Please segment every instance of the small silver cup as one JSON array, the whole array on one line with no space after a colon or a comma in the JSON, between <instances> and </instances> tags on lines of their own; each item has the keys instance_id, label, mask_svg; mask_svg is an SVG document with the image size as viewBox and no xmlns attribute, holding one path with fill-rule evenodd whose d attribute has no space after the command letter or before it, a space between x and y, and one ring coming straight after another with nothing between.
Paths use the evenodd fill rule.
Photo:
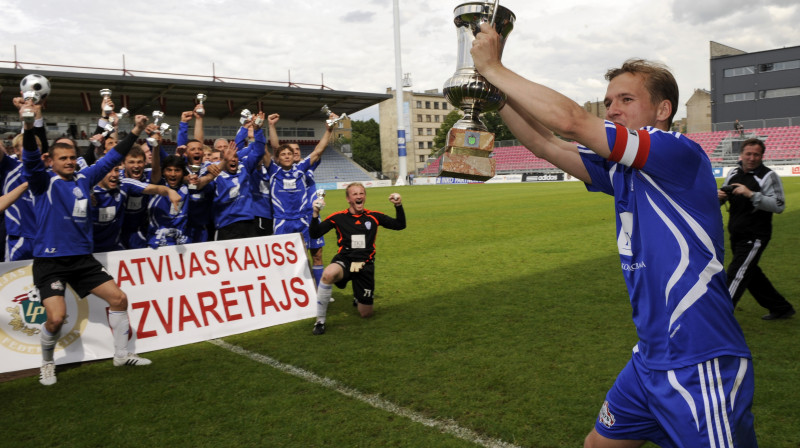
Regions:
<instances>
[{"instance_id":1,"label":"small silver cup","mask_svg":"<svg viewBox=\"0 0 800 448\"><path fill-rule=\"evenodd\" d=\"M198 104L200 107L196 109L196 113L201 116L204 116L205 111L203 107L203 103L207 100L207 95L202 93L198 93L196 97Z\"/></svg>"},{"instance_id":2,"label":"small silver cup","mask_svg":"<svg viewBox=\"0 0 800 448\"><path fill-rule=\"evenodd\" d=\"M109 89L101 89L99 92L102 98L105 99L110 98L113 92ZM109 113L113 112L113 107L109 105L105 105L103 108L105 113Z\"/></svg>"}]
</instances>

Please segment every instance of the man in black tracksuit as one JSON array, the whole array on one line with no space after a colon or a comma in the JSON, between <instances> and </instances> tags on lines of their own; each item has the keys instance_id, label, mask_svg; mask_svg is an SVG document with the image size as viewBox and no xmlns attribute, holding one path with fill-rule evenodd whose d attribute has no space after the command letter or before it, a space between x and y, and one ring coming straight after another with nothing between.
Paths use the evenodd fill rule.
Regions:
<instances>
[{"instance_id":1,"label":"man in black tracksuit","mask_svg":"<svg viewBox=\"0 0 800 448\"><path fill-rule=\"evenodd\" d=\"M730 172L718 193L720 203L730 202L730 217L728 227L733 257L727 271L727 280L729 291L735 306L747 288L758 303L770 312L761 319L768 320L788 318L795 314L794 308L774 287L758 265L759 260L771 238L773 213L781 213L785 207L783 190L781 181L777 174L762 164L765 145L761 140L753 138L742 142L739 165Z\"/></svg>"}]
</instances>

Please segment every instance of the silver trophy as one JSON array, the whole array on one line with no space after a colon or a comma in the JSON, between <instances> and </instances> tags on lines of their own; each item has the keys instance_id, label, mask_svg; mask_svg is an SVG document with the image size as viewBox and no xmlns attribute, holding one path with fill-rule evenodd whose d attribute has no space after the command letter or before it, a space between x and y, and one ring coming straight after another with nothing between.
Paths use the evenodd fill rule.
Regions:
<instances>
[{"instance_id":1,"label":"silver trophy","mask_svg":"<svg viewBox=\"0 0 800 448\"><path fill-rule=\"evenodd\" d=\"M253 118L253 116L252 112L247 109L243 109L240 114L240 122L243 126L244 125Z\"/></svg>"},{"instance_id":2,"label":"silver trophy","mask_svg":"<svg viewBox=\"0 0 800 448\"><path fill-rule=\"evenodd\" d=\"M192 174L197 175L200 171L202 167L201 165L188 165L187 167L191 175ZM189 183L188 188L190 190L195 190L197 189L197 185L193 183Z\"/></svg>"},{"instance_id":3,"label":"silver trophy","mask_svg":"<svg viewBox=\"0 0 800 448\"><path fill-rule=\"evenodd\" d=\"M110 89L101 89L99 93L103 99L110 99L112 92ZM103 107L103 111L107 114L109 114L114 111L113 110L113 106L107 104Z\"/></svg>"},{"instance_id":4,"label":"silver trophy","mask_svg":"<svg viewBox=\"0 0 800 448\"><path fill-rule=\"evenodd\" d=\"M347 114L343 112L343 114L335 119L330 119L326 120L327 127L331 127L343 120L347 118ZM322 106L321 111L327 117L334 113L330 109L327 104Z\"/></svg>"},{"instance_id":5,"label":"silver trophy","mask_svg":"<svg viewBox=\"0 0 800 448\"><path fill-rule=\"evenodd\" d=\"M459 5L454 9L454 23L457 27L458 47L457 68L455 74L444 83L443 94L451 104L463 111L464 117L454 124L447 137L445 150L440 167L440 176L448 176L476 180L487 180L495 176L495 161L489 157L494 146L494 136L480 119L481 113L499 110L505 104L506 96L476 71L470 52L475 37L480 31L481 24L490 23L500 35L501 55L507 36L514 28L515 16L512 12L496 2L472 2Z\"/></svg>"},{"instance_id":6,"label":"silver trophy","mask_svg":"<svg viewBox=\"0 0 800 448\"><path fill-rule=\"evenodd\" d=\"M162 123L161 120L163 120L165 114L161 111L156 110L152 112L153 124L158 125L158 129L154 132L159 134L164 135L170 132L170 125L166 123ZM158 147L158 141L153 137L148 137L146 140L148 144L152 147Z\"/></svg>"},{"instance_id":7,"label":"silver trophy","mask_svg":"<svg viewBox=\"0 0 800 448\"><path fill-rule=\"evenodd\" d=\"M114 115L109 115L108 120L111 124L113 124L128 116L129 116L130 112L126 107L122 107L118 113Z\"/></svg>"},{"instance_id":8,"label":"silver trophy","mask_svg":"<svg viewBox=\"0 0 800 448\"><path fill-rule=\"evenodd\" d=\"M203 103L207 100L207 95L202 93L198 93L196 97L198 104L200 107L195 110L196 113L200 116L204 116L205 111L203 107Z\"/></svg>"}]
</instances>

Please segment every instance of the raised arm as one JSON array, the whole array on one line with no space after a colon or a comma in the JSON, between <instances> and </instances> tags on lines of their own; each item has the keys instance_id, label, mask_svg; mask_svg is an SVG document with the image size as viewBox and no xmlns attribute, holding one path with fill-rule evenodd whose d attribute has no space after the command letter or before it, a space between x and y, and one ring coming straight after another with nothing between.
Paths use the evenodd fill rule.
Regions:
<instances>
[{"instance_id":1,"label":"raised arm","mask_svg":"<svg viewBox=\"0 0 800 448\"><path fill-rule=\"evenodd\" d=\"M162 179L162 171L161 164L163 153L160 143L156 149L151 147L152 158L151 171L151 184L160 184ZM150 136L156 139L159 144L161 140L161 135L157 132L158 126L154 124L149 124L146 128L145 132Z\"/></svg>"},{"instance_id":2,"label":"raised arm","mask_svg":"<svg viewBox=\"0 0 800 448\"><path fill-rule=\"evenodd\" d=\"M332 133L334 125L329 125L331 126L326 126L326 130L319 142L315 148L309 156L311 165L312 165L319 161L323 153L329 144ZM338 117L336 114L331 114L329 118L332 120Z\"/></svg>"},{"instance_id":3,"label":"raised arm","mask_svg":"<svg viewBox=\"0 0 800 448\"><path fill-rule=\"evenodd\" d=\"M204 127L203 123L204 117L204 113L199 115L198 110L204 110L203 105L197 104L192 112L195 120L195 125L193 134L195 139L201 142L205 141L204 140Z\"/></svg>"},{"instance_id":4,"label":"raised arm","mask_svg":"<svg viewBox=\"0 0 800 448\"><path fill-rule=\"evenodd\" d=\"M269 139L269 144L272 150L266 149L267 153L271 155L271 157L280 144L278 135L276 127L277 122L280 120L280 115L276 113L272 113L267 118L268 123Z\"/></svg>"},{"instance_id":5,"label":"raised arm","mask_svg":"<svg viewBox=\"0 0 800 448\"><path fill-rule=\"evenodd\" d=\"M559 138L528 114L523 115L519 110L525 110L510 97L504 108L500 110L501 117L515 137L530 151L538 157L546 160L573 176L587 183L591 183L591 179L579 154L576 146Z\"/></svg>"}]
</instances>

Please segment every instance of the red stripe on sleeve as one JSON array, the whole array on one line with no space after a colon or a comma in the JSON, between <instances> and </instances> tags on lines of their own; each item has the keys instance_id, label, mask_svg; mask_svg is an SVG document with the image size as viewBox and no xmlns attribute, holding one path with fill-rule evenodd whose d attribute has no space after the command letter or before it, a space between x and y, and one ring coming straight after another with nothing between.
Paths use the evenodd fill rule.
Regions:
<instances>
[{"instance_id":1,"label":"red stripe on sleeve","mask_svg":"<svg viewBox=\"0 0 800 448\"><path fill-rule=\"evenodd\" d=\"M651 141L649 132L646 130L638 130L639 141L639 145L637 153L632 165L632 168L641 170L643 168L648 158L650 149Z\"/></svg>"},{"instance_id":2,"label":"red stripe on sleeve","mask_svg":"<svg viewBox=\"0 0 800 448\"><path fill-rule=\"evenodd\" d=\"M622 158L624 154L627 144L628 134L626 128L614 122L616 129L616 134L614 146L610 155L609 160L613 162L619 162Z\"/></svg>"}]
</instances>

